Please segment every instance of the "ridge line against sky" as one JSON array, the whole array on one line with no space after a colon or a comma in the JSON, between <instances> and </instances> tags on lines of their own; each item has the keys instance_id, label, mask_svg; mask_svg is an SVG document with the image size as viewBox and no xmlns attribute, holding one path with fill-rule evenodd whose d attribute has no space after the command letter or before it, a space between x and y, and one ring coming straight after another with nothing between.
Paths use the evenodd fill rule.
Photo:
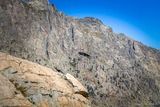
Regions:
<instances>
[{"instance_id":1,"label":"ridge line against sky","mask_svg":"<svg viewBox=\"0 0 160 107\"><path fill-rule=\"evenodd\" d=\"M160 5L160 0L75 0L49 0L50 2L54 4L57 9L70 16L77 17L77 18L90 17L94 17L100 19L106 25L112 27L114 32L119 33L123 33L129 37L141 42L146 45L155 48L160 49L160 28L159 30L160 22Z\"/></svg>"}]
</instances>

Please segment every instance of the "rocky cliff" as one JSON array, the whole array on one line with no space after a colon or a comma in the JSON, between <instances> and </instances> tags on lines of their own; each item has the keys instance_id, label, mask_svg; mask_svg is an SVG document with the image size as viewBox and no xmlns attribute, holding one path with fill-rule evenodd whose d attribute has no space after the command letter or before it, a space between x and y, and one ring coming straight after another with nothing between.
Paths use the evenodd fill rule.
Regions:
<instances>
[{"instance_id":1,"label":"rocky cliff","mask_svg":"<svg viewBox=\"0 0 160 107\"><path fill-rule=\"evenodd\" d=\"M146 46L122 34L117 34L113 32L111 28L105 25L99 20L94 18L88 17L81 19L76 19L65 15L57 11L54 5L49 5L48 0L0 0L0 51L18 57L55 69L59 72L66 74L66 73L70 73L76 77L87 89L89 93L89 97L92 102L92 107L126 107L149 106L147 107L156 106L160 106L160 51Z\"/></svg>"}]
</instances>

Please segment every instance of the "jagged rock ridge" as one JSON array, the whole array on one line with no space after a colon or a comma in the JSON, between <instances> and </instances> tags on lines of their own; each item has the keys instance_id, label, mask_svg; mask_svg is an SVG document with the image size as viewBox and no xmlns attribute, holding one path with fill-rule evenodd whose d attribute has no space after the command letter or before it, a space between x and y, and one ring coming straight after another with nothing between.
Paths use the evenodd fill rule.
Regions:
<instances>
[{"instance_id":1,"label":"jagged rock ridge","mask_svg":"<svg viewBox=\"0 0 160 107\"><path fill-rule=\"evenodd\" d=\"M106 107L124 107L147 106L159 106L160 102L160 51L146 46L136 41L129 38L122 34L118 34L114 33L110 27L106 26L100 21L97 19L88 17L83 19L75 19L58 12L54 6L49 5L47 0L7 0L3 1L1 0L0 3L0 51L8 53L12 55L32 61L49 67L63 73L70 73L77 77L88 90L89 92L89 96L92 101L92 106L99 107L105 106Z\"/></svg>"}]
</instances>

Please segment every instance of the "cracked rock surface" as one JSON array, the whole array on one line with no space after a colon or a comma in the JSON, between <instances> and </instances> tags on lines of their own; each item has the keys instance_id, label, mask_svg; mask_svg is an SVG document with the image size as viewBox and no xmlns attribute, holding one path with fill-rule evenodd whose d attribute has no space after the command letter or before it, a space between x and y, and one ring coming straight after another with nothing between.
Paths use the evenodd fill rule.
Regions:
<instances>
[{"instance_id":1,"label":"cracked rock surface","mask_svg":"<svg viewBox=\"0 0 160 107\"><path fill-rule=\"evenodd\" d=\"M156 49L146 46L139 42L127 37L123 34L117 34L113 32L112 28L103 24L101 21L95 18L88 17L81 19L76 19L63 14L63 13L57 11L54 5L49 5L47 0L0 0L0 51L24 59L28 60L53 69L61 73L70 73L80 81L87 90L93 107L143 107L145 106L149 107L160 106L160 51ZM25 86L28 90L29 86L39 84L40 87L47 86L51 84L44 84L37 74L33 74L36 81L30 81L28 87ZM33 99L33 101L37 101L36 98L45 98L38 94L33 96L32 95L34 92L39 93L31 89L29 92ZM9 75L11 79L14 78L14 73L11 75L4 72L3 76ZM29 71L31 73L27 73L25 78L30 78L33 72ZM79 91L83 96L87 96L84 91ZM11 67L6 72L14 71ZM63 96L60 100L68 101ZM19 79L24 78L23 75L16 78ZM46 97L49 97L48 92L42 91L47 94ZM70 82L72 87L76 84ZM45 72L43 72L40 76L45 75ZM22 71L17 74L22 75ZM18 80L13 80L16 84ZM44 77L48 80L47 76ZM24 84L22 82L18 84ZM76 90L79 88L73 88ZM61 85L56 84L60 87Z\"/></svg>"},{"instance_id":2,"label":"cracked rock surface","mask_svg":"<svg viewBox=\"0 0 160 107\"><path fill-rule=\"evenodd\" d=\"M11 106L22 107L74 107L90 107L90 103L87 97L87 91L74 77L69 74L72 78L72 82L74 83L74 80L77 84L76 87L71 84L71 80L69 80L64 76L66 75L53 71L53 70L31 62L14 57L11 56L3 53L0 53L0 106L5 107ZM85 93L86 94L81 94L81 92ZM74 89L77 88L77 90Z\"/></svg>"}]
</instances>

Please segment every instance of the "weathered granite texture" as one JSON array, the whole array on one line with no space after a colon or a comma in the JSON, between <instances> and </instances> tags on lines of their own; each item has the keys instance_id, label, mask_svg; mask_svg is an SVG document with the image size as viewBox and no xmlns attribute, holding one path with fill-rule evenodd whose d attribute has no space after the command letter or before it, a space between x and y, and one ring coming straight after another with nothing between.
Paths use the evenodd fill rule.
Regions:
<instances>
[{"instance_id":1,"label":"weathered granite texture","mask_svg":"<svg viewBox=\"0 0 160 107\"><path fill-rule=\"evenodd\" d=\"M87 90L83 87L81 83L78 81L71 75L70 74L64 75L60 73L56 72L51 69L42 66L35 63L20 59L3 53L0 53L0 107L90 107L90 103L88 99L88 94ZM74 83L78 84L76 85L72 84Z\"/></svg>"},{"instance_id":2,"label":"weathered granite texture","mask_svg":"<svg viewBox=\"0 0 160 107\"><path fill-rule=\"evenodd\" d=\"M92 100L92 107L117 107L158 106L160 105L160 51L146 46L134 40L127 37L123 34L115 34L110 27L106 26L98 19L87 17L83 19L76 19L65 15L57 11L55 7L48 4L47 0L0 0L0 51L25 59L44 65L63 73L69 73L75 76L88 90L90 99Z\"/></svg>"}]
</instances>

